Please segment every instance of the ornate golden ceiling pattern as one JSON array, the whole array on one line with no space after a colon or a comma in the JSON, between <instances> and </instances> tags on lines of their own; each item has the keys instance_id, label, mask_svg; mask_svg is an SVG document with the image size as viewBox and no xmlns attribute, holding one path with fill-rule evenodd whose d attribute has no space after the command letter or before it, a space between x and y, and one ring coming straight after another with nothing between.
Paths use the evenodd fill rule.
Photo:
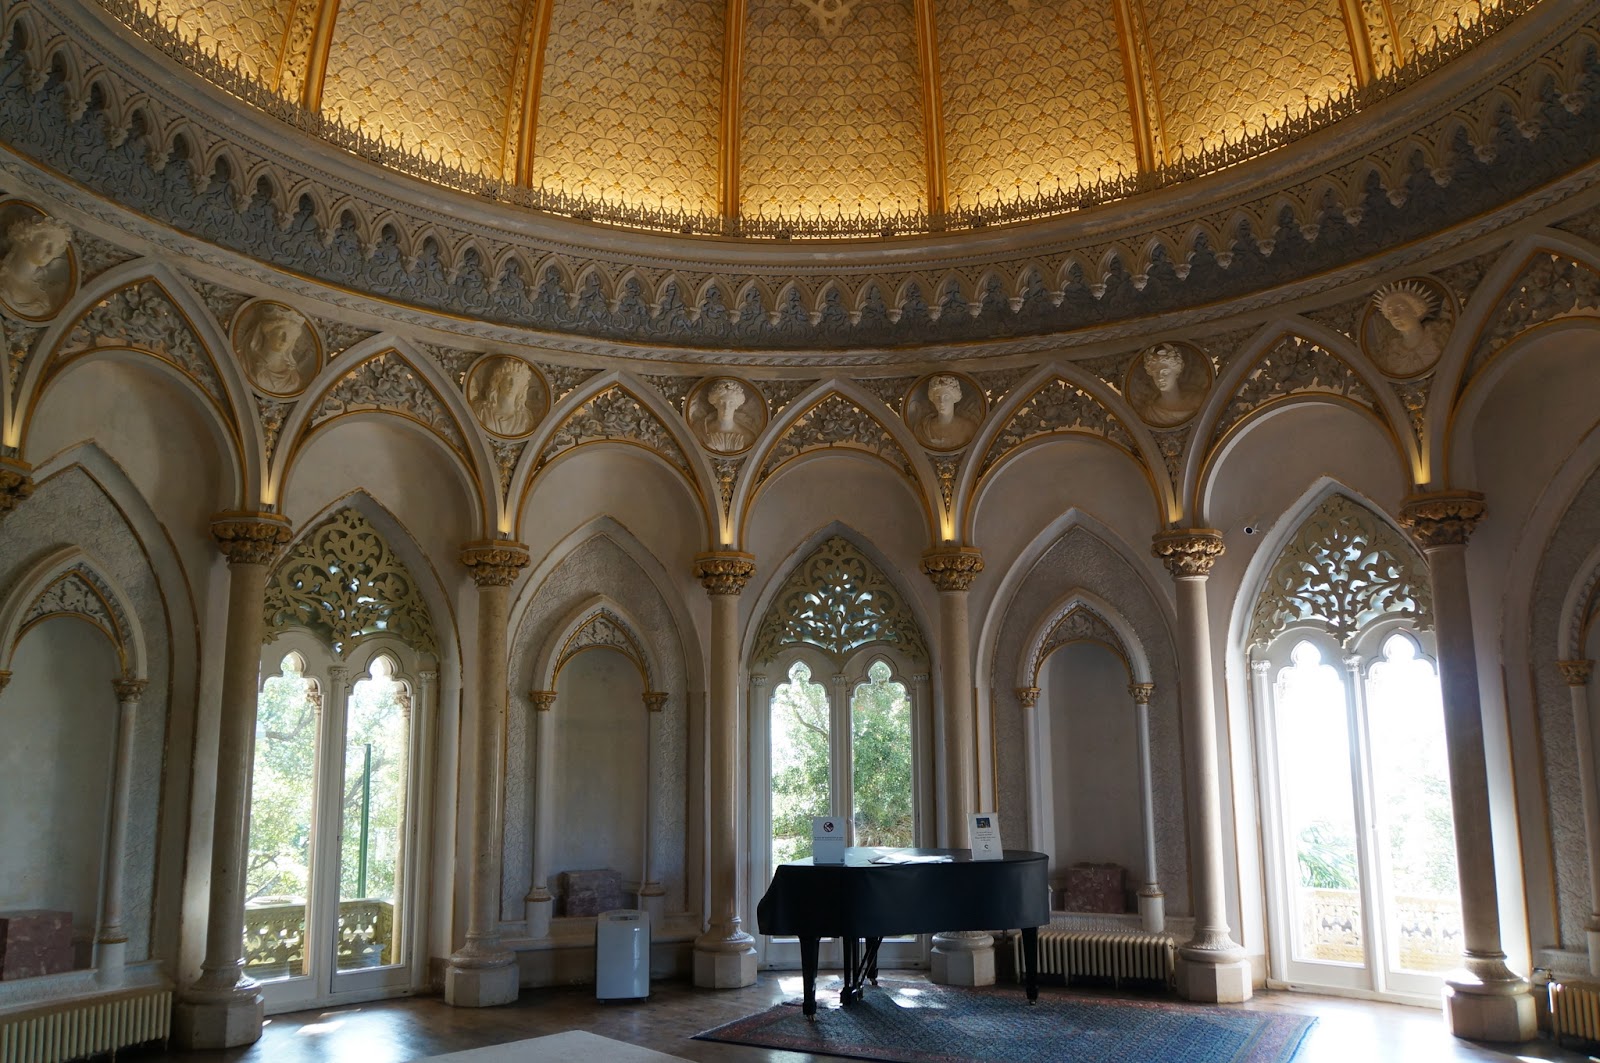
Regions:
<instances>
[{"instance_id":1,"label":"ornate golden ceiling pattern","mask_svg":"<svg viewBox=\"0 0 1600 1063\"><path fill-rule=\"evenodd\" d=\"M1203 150L1269 129L1406 65L1435 41L1501 0L1026 0L700 0L181 0L139 0L146 13L290 101L426 159L495 181L627 209L680 211L693 216L819 219L843 215L937 214L951 207L988 206L1167 168Z\"/></svg>"}]
</instances>

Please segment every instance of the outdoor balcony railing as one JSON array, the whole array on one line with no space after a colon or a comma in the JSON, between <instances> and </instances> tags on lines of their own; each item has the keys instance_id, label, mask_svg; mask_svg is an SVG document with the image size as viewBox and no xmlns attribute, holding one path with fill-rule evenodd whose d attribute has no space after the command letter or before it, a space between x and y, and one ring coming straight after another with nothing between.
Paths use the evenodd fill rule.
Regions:
<instances>
[{"instance_id":1,"label":"outdoor balcony railing","mask_svg":"<svg viewBox=\"0 0 1600 1063\"><path fill-rule=\"evenodd\" d=\"M296 976L305 972L307 925L306 902L297 898L271 898L246 907L244 927L245 972L259 980ZM342 970L379 966L393 962L394 905L388 900L367 898L343 901L339 905L337 943L337 969Z\"/></svg>"},{"instance_id":2,"label":"outdoor balcony railing","mask_svg":"<svg viewBox=\"0 0 1600 1063\"><path fill-rule=\"evenodd\" d=\"M1398 909L1398 967L1404 970L1438 972L1460 966L1462 951L1461 909L1457 898L1401 895L1394 899ZM1360 898L1356 890L1301 889L1300 958L1358 964L1364 963Z\"/></svg>"}]
</instances>

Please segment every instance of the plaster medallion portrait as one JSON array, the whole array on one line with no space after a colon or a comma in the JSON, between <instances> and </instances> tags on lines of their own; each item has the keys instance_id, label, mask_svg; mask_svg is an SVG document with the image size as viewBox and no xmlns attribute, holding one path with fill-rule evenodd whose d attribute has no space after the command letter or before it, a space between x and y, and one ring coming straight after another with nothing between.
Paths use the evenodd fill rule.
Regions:
<instances>
[{"instance_id":1,"label":"plaster medallion portrait","mask_svg":"<svg viewBox=\"0 0 1600 1063\"><path fill-rule=\"evenodd\" d=\"M14 200L0 207L0 302L8 312L19 318L35 321L52 318L68 300L76 286L76 260L70 244L71 230L62 222L49 216L30 204Z\"/></svg>"},{"instance_id":2,"label":"plaster medallion portrait","mask_svg":"<svg viewBox=\"0 0 1600 1063\"><path fill-rule=\"evenodd\" d=\"M232 333L233 345L248 378L258 390L276 397L296 396L320 370L322 355L320 342L313 328L299 312L284 304L268 300L257 300L245 305L235 316Z\"/></svg>"},{"instance_id":3,"label":"plaster medallion portrait","mask_svg":"<svg viewBox=\"0 0 1600 1063\"><path fill-rule=\"evenodd\" d=\"M1391 377L1406 378L1420 375L1432 369L1450 336L1455 320L1453 296L1437 282L1426 278L1411 278L1380 287L1373 295L1364 315L1360 332L1362 347L1380 371Z\"/></svg>"},{"instance_id":4,"label":"plaster medallion portrait","mask_svg":"<svg viewBox=\"0 0 1600 1063\"><path fill-rule=\"evenodd\" d=\"M978 384L970 378L954 373L939 373L916 382L903 400L904 417L913 434L924 447L937 451L949 451L961 448L971 441L981 424L986 411L986 398Z\"/></svg>"},{"instance_id":5,"label":"plaster medallion portrait","mask_svg":"<svg viewBox=\"0 0 1600 1063\"><path fill-rule=\"evenodd\" d=\"M1153 428L1174 428L1188 421L1201 406L1212 384L1213 376L1210 360L1196 348L1184 343L1162 343L1143 352L1130 363L1124 385L1124 394L1139 417Z\"/></svg>"},{"instance_id":6,"label":"plaster medallion portrait","mask_svg":"<svg viewBox=\"0 0 1600 1063\"><path fill-rule=\"evenodd\" d=\"M519 437L531 433L547 411L548 390L537 370L527 361L512 355L499 354L485 356L472 367L467 379L468 403L474 415L484 429L498 436Z\"/></svg>"},{"instance_id":7,"label":"plaster medallion portrait","mask_svg":"<svg viewBox=\"0 0 1600 1063\"><path fill-rule=\"evenodd\" d=\"M766 425L767 410L764 398L751 384L734 377L714 377L702 381L691 391L686 400L685 413L691 429L699 440L707 449L720 454L736 454L748 449Z\"/></svg>"}]
</instances>

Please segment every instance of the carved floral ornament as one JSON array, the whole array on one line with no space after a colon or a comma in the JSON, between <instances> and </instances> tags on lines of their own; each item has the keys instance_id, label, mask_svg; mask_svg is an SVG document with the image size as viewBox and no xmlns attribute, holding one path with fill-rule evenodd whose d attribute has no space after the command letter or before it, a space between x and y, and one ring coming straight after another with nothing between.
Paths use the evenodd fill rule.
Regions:
<instances>
[{"instance_id":1,"label":"carved floral ornament","mask_svg":"<svg viewBox=\"0 0 1600 1063\"><path fill-rule=\"evenodd\" d=\"M756 636L755 660L771 661L788 645L811 645L839 661L855 649L875 642L893 645L915 661L926 660L928 656L921 630L903 598L874 562L842 535L828 538L790 572L774 596Z\"/></svg>"},{"instance_id":2,"label":"carved floral ornament","mask_svg":"<svg viewBox=\"0 0 1600 1063\"><path fill-rule=\"evenodd\" d=\"M273 571L268 583L263 607L267 638L292 625L309 629L343 657L364 637L379 634L392 635L419 651L430 654L439 652L431 615L412 574L382 536L357 509L347 507L336 512L300 539Z\"/></svg>"},{"instance_id":3,"label":"carved floral ornament","mask_svg":"<svg viewBox=\"0 0 1600 1063\"><path fill-rule=\"evenodd\" d=\"M924 552L921 568L939 592L964 592L969 590L976 577L984 568L981 551L973 547L947 547Z\"/></svg>"},{"instance_id":4,"label":"carved floral ornament","mask_svg":"<svg viewBox=\"0 0 1600 1063\"><path fill-rule=\"evenodd\" d=\"M54 616L71 616L84 620L99 629L112 644L124 669L128 668L128 639L131 626L122 602L102 576L90 565L80 562L70 566L55 576L28 607L18 627L17 641L34 626Z\"/></svg>"},{"instance_id":5,"label":"carved floral ornament","mask_svg":"<svg viewBox=\"0 0 1600 1063\"><path fill-rule=\"evenodd\" d=\"M621 654L634 664L647 691L654 685L649 660L643 648L643 642L629 624L612 610L602 607L585 617L568 635L557 657L553 675L558 678L562 670L571 659L583 651L600 648L612 649Z\"/></svg>"},{"instance_id":6,"label":"carved floral ornament","mask_svg":"<svg viewBox=\"0 0 1600 1063\"><path fill-rule=\"evenodd\" d=\"M267 564L291 537L291 528L287 519L277 514L236 511L228 511L212 519L211 530L214 538L230 564Z\"/></svg>"},{"instance_id":7,"label":"carved floral ornament","mask_svg":"<svg viewBox=\"0 0 1600 1063\"><path fill-rule=\"evenodd\" d=\"M1221 533L1213 529L1180 529L1158 534L1153 538L1152 554L1162 562L1175 579L1207 577L1217 558L1221 558L1225 548Z\"/></svg>"},{"instance_id":8,"label":"carved floral ornament","mask_svg":"<svg viewBox=\"0 0 1600 1063\"><path fill-rule=\"evenodd\" d=\"M1050 624L1031 656L1030 671L1030 684L1037 686L1039 676L1048 658L1057 650L1067 645L1086 642L1099 644L1110 650L1128 667L1130 659L1127 648L1112 626L1096 610L1081 602L1075 602Z\"/></svg>"},{"instance_id":9,"label":"carved floral ornament","mask_svg":"<svg viewBox=\"0 0 1600 1063\"><path fill-rule=\"evenodd\" d=\"M1476 526L1486 514L1487 508L1482 494L1475 491L1442 491L1429 494L1410 496L1403 502L1398 518L1399 522L1425 550L1450 545L1465 545Z\"/></svg>"},{"instance_id":10,"label":"carved floral ornament","mask_svg":"<svg viewBox=\"0 0 1600 1063\"><path fill-rule=\"evenodd\" d=\"M750 554L734 551L721 551L701 554L695 558L693 566L694 577L701 582L707 594L714 597L739 595L755 570L755 558Z\"/></svg>"},{"instance_id":11,"label":"carved floral ornament","mask_svg":"<svg viewBox=\"0 0 1600 1063\"><path fill-rule=\"evenodd\" d=\"M528 564L530 559L527 547L523 544L507 540L488 540L468 544L462 548L460 556L462 564L468 568L475 583L479 588L498 587L509 587L515 580L520 570Z\"/></svg>"},{"instance_id":12,"label":"carved floral ornament","mask_svg":"<svg viewBox=\"0 0 1600 1063\"><path fill-rule=\"evenodd\" d=\"M1395 529L1375 513L1344 495L1334 494L1310 514L1280 552L1264 582L1252 616L1250 642L1263 646L1291 625L1310 624L1328 632L1346 646L1371 621L1384 615L1407 616L1424 628L1432 624L1431 587L1425 562Z\"/></svg>"}]
</instances>

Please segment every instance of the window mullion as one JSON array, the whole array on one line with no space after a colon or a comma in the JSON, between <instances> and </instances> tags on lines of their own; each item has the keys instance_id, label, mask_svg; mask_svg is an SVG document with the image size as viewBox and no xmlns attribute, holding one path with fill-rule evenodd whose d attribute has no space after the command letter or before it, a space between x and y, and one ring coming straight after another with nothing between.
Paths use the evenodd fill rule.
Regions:
<instances>
[{"instance_id":1,"label":"window mullion","mask_svg":"<svg viewBox=\"0 0 1600 1063\"><path fill-rule=\"evenodd\" d=\"M1374 991L1385 992L1384 972L1387 944L1384 934L1380 868L1377 840L1377 820L1369 745L1369 729L1362 680L1362 657L1353 653L1344 656L1344 682L1348 716L1351 777L1358 836L1357 853L1367 967Z\"/></svg>"},{"instance_id":2,"label":"window mullion","mask_svg":"<svg viewBox=\"0 0 1600 1063\"><path fill-rule=\"evenodd\" d=\"M846 820L848 845L856 845L853 801L851 748L852 727L849 680L843 673L834 673L828 686L830 710L830 765L831 815Z\"/></svg>"},{"instance_id":3,"label":"window mullion","mask_svg":"<svg viewBox=\"0 0 1600 1063\"><path fill-rule=\"evenodd\" d=\"M349 668L330 665L317 747L313 839L315 856L308 923L307 953L319 996L330 992L337 959L339 904L341 805L345 757L344 747L350 693Z\"/></svg>"}]
</instances>

